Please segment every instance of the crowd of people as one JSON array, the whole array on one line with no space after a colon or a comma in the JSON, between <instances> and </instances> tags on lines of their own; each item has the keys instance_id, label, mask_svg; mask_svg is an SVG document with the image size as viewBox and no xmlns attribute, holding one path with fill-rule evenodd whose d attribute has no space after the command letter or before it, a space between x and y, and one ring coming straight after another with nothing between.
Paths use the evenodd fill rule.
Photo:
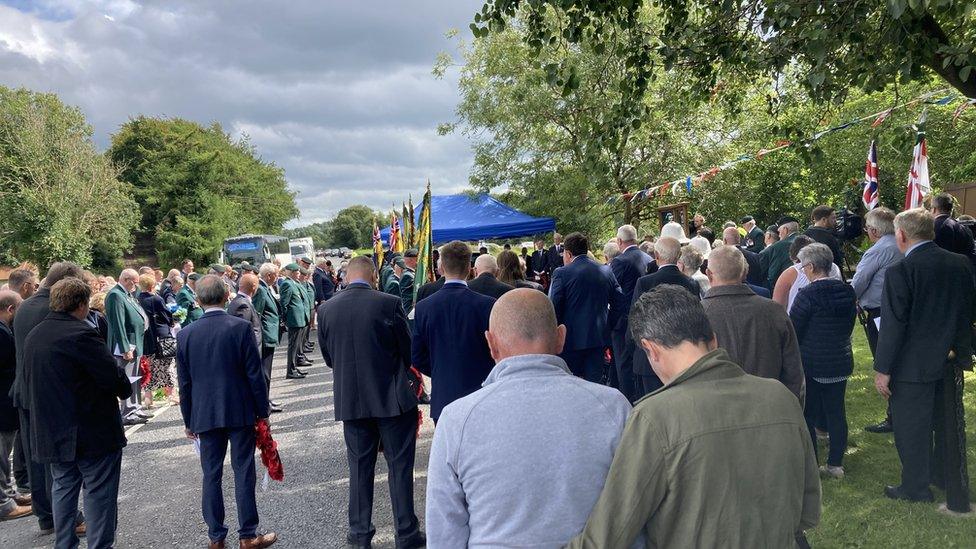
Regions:
<instances>
[{"instance_id":1,"label":"crowd of people","mask_svg":"<svg viewBox=\"0 0 976 549\"><path fill-rule=\"evenodd\" d=\"M368 548L375 533L372 514L376 458L386 457L397 547L516 546L520 547L799 546L820 518L821 478L843 479L849 427L845 411L847 382L854 370L851 333L860 318L873 353L876 391L888 401L887 419L867 430L893 433L902 468L900 481L882 489L890 499L934 501L930 485L947 489L968 484L947 404L972 360L976 254L972 232L952 218L952 197L938 195L927 210L869 210L865 230L871 244L846 282L844 250L832 207L818 206L802 235L799 220L785 215L764 232L750 215L713 231L698 214L687 227L668 222L655 239L623 224L597 260L588 237L576 232L516 253L507 246L497 257L458 241L443 244L435 253L436 281L417 284L418 250L387 254L378 266L370 256L353 257L336 271L324 256L284 265L212 265L201 275L190 260L166 274L148 267L122 270L117 279L96 276L69 262L53 263L42 278L29 266L12 271L0 297L0 516L7 521L33 514L58 548L74 548L85 534L90 548L114 545L125 426L148 422L157 395L179 405L187 436L198 446L202 472L202 509L211 549L225 547L227 534L221 483L224 458L231 451L241 548L269 547L278 540L273 532L262 533L255 498L255 432L283 407L270 398L274 349L287 345L286 383L300 383L316 346L333 374L334 418L342 422L349 467L349 545ZM435 430L427 473L426 532L421 530L414 502L414 472L422 403L429 403ZM827 454L821 457L817 440L826 438Z\"/></svg>"}]
</instances>

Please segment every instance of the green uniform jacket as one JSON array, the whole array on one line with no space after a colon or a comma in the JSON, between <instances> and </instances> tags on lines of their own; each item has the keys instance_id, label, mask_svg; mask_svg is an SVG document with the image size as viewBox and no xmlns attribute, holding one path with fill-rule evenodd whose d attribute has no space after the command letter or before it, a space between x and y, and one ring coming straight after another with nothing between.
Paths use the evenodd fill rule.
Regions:
<instances>
[{"instance_id":1,"label":"green uniform jacket","mask_svg":"<svg viewBox=\"0 0 976 549\"><path fill-rule=\"evenodd\" d=\"M196 301L196 297L195 293L188 285L184 285L176 296L176 302L178 306L187 310L187 314L185 320L180 324L183 328L203 316L203 310Z\"/></svg>"},{"instance_id":2,"label":"green uniform jacket","mask_svg":"<svg viewBox=\"0 0 976 549\"><path fill-rule=\"evenodd\" d=\"M401 295L400 288L400 283L399 278L394 274L396 273L391 273L383 286L383 291L388 294L394 295L398 297L402 296Z\"/></svg>"},{"instance_id":3,"label":"green uniform jacket","mask_svg":"<svg viewBox=\"0 0 976 549\"><path fill-rule=\"evenodd\" d=\"M405 313L409 313L413 306L414 288L415 274L414 270L408 268L404 270L399 283L400 285L400 294L401 300Z\"/></svg>"},{"instance_id":4,"label":"green uniform jacket","mask_svg":"<svg viewBox=\"0 0 976 549\"><path fill-rule=\"evenodd\" d=\"M271 348L276 347L279 343L279 331L280 319L279 315L278 304L265 283L262 279L259 283L258 289L252 299L252 307L261 319L262 329L262 346L266 348Z\"/></svg>"},{"instance_id":5,"label":"green uniform jacket","mask_svg":"<svg viewBox=\"0 0 976 549\"><path fill-rule=\"evenodd\" d=\"M395 276L393 268L388 264L384 264L379 270L379 287L384 293L390 278Z\"/></svg>"},{"instance_id":6,"label":"green uniform jacket","mask_svg":"<svg viewBox=\"0 0 976 549\"><path fill-rule=\"evenodd\" d=\"M306 297L306 305L309 311L309 316L310 320L314 314L315 304L315 293L314 286L310 282L306 281L302 283L302 284Z\"/></svg>"},{"instance_id":7,"label":"green uniform jacket","mask_svg":"<svg viewBox=\"0 0 976 549\"><path fill-rule=\"evenodd\" d=\"M795 548L795 533L815 526L820 518L821 486L811 439L798 399L778 381L745 374L721 348L707 354L669 384L636 403L616 449L604 488L581 534L568 547L627 548L643 533L646 547L669 548L706 547Z\"/></svg>"},{"instance_id":8,"label":"green uniform jacket","mask_svg":"<svg viewBox=\"0 0 976 549\"><path fill-rule=\"evenodd\" d=\"M771 292L774 288L777 280L782 273L793 264L789 256L789 249L792 243L795 239L798 233L792 233L792 234L764 249L759 255L761 268L766 277L767 287Z\"/></svg>"},{"instance_id":9,"label":"green uniform jacket","mask_svg":"<svg viewBox=\"0 0 976 549\"><path fill-rule=\"evenodd\" d=\"M307 304L307 294L299 283L290 278L284 278L279 281L279 289L281 305L285 319L285 323L288 328L297 328L306 326L309 322L310 314Z\"/></svg>"},{"instance_id":10,"label":"green uniform jacket","mask_svg":"<svg viewBox=\"0 0 976 549\"><path fill-rule=\"evenodd\" d=\"M146 320L140 311L141 307L135 299L128 294L122 286L116 285L106 295L104 305L105 314L108 326L107 344L110 352L114 354L123 354L134 348L135 356L142 356Z\"/></svg>"}]
</instances>

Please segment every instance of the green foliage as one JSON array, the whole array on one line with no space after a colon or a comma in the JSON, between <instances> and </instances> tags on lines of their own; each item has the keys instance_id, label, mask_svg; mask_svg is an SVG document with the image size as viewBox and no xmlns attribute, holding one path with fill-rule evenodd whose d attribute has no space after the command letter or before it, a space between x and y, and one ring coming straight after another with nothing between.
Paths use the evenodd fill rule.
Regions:
<instances>
[{"instance_id":1,"label":"green foliage","mask_svg":"<svg viewBox=\"0 0 976 549\"><path fill-rule=\"evenodd\" d=\"M315 223L305 226L292 229L286 229L283 235L292 238L311 237L316 248L320 249L333 247L331 225L331 221L324 221L326 222Z\"/></svg>"},{"instance_id":2,"label":"green foliage","mask_svg":"<svg viewBox=\"0 0 976 549\"><path fill-rule=\"evenodd\" d=\"M384 220L389 218L378 212L373 212L369 207L362 205L354 205L341 210L331 222L331 243L335 246L354 249L371 247L374 221L382 228Z\"/></svg>"},{"instance_id":3,"label":"green foliage","mask_svg":"<svg viewBox=\"0 0 976 549\"><path fill-rule=\"evenodd\" d=\"M283 223L298 215L294 193L288 190L283 170L272 163L262 161L246 137L235 142L216 123L207 128L188 120L139 117L128 121L113 138L108 155L122 170L122 177L135 187L144 236L155 245L161 264L172 265L187 257L201 264L216 260L223 239L246 233L280 233Z\"/></svg>"},{"instance_id":4,"label":"green foliage","mask_svg":"<svg viewBox=\"0 0 976 549\"><path fill-rule=\"evenodd\" d=\"M132 232L137 222L137 212L130 185L120 181L111 163L96 151L91 139L91 130L79 109L65 105L53 94L38 93L23 89L11 89L0 86L0 233L0 247L11 255L7 259L28 260L44 266L58 260L71 260L87 266L92 264L93 255L119 257L132 243Z\"/></svg>"}]
</instances>

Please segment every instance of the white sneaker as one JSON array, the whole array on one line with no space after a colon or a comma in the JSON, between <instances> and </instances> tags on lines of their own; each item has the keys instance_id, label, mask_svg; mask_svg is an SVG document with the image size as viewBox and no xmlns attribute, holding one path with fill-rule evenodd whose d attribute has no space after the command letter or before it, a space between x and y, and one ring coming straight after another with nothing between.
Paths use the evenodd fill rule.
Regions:
<instances>
[{"instance_id":1,"label":"white sneaker","mask_svg":"<svg viewBox=\"0 0 976 549\"><path fill-rule=\"evenodd\" d=\"M845 472L842 466L834 466L824 465L820 467L820 471L821 475L831 477L837 479L844 479Z\"/></svg>"}]
</instances>

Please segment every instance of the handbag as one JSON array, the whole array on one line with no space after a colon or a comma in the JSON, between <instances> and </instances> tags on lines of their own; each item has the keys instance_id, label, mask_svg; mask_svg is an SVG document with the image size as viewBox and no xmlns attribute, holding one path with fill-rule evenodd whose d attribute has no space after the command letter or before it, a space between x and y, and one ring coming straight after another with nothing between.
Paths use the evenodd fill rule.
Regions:
<instances>
[{"instance_id":1,"label":"handbag","mask_svg":"<svg viewBox=\"0 0 976 549\"><path fill-rule=\"evenodd\" d=\"M177 344L176 338L171 336L158 337L158 348L157 355L163 358L172 358L176 356Z\"/></svg>"}]
</instances>

